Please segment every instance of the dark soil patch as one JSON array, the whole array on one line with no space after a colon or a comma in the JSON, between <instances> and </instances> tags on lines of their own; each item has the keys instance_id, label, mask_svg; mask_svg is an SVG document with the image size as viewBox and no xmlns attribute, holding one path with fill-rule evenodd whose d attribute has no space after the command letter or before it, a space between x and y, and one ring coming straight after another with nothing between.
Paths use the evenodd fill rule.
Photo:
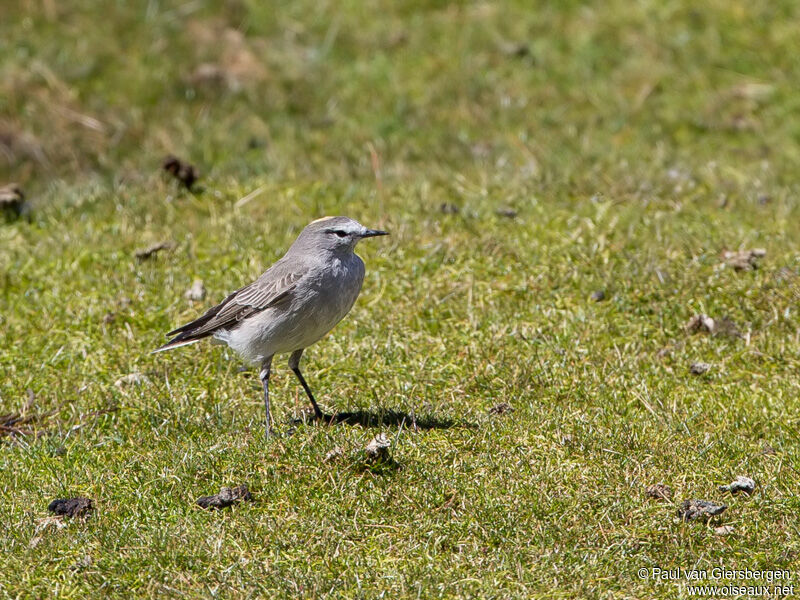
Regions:
<instances>
[{"instance_id":1,"label":"dark soil patch","mask_svg":"<svg viewBox=\"0 0 800 600\"><path fill-rule=\"evenodd\" d=\"M218 509L225 508L244 500L251 501L252 497L247 485L245 484L233 488L223 487L218 494L214 495L201 497L196 500L196 504L205 509Z\"/></svg>"},{"instance_id":2,"label":"dark soil patch","mask_svg":"<svg viewBox=\"0 0 800 600\"><path fill-rule=\"evenodd\" d=\"M713 517L718 516L728 508L726 505L703 500L695 500L685 500L678 510L678 517L685 521L696 520L707 521Z\"/></svg>"},{"instance_id":3,"label":"dark soil patch","mask_svg":"<svg viewBox=\"0 0 800 600\"><path fill-rule=\"evenodd\" d=\"M168 155L162 162L162 168L169 173L184 185L186 189L191 190L193 185L200 176L194 166L172 155Z\"/></svg>"},{"instance_id":4,"label":"dark soil patch","mask_svg":"<svg viewBox=\"0 0 800 600\"><path fill-rule=\"evenodd\" d=\"M69 499L57 499L52 501L48 506L48 510L56 515L71 517L78 517L86 515L93 510L93 501L85 497L77 497Z\"/></svg>"}]
</instances>

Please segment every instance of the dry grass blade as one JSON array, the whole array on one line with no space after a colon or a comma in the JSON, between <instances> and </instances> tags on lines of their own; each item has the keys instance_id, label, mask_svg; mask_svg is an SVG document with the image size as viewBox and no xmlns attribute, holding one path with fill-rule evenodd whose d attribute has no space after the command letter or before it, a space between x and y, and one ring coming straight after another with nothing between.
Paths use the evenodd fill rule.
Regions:
<instances>
[{"instance_id":1,"label":"dry grass blade","mask_svg":"<svg viewBox=\"0 0 800 600\"><path fill-rule=\"evenodd\" d=\"M45 434L45 430L41 429L36 429L30 426L34 424L41 423L55 412L48 412L46 413L9 413L0 415L0 437L7 436L30 436L39 437Z\"/></svg>"}]
</instances>

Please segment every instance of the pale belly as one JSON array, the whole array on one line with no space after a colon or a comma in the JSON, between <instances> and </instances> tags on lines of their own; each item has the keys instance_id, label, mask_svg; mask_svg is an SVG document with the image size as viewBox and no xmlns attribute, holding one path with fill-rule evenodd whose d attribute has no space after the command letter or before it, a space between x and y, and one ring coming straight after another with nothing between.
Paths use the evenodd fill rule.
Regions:
<instances>
[{"instance_id":1,"label":"pale belly","mask_svg":"<svg viewBox=\"0 0 800 600\"><path fill-rule=\"evenodd\" d=\"M324 337L349 311L358 297L363 279L363 263L354 256L358 260L349 265L339 264L338 268L328 269L324 275L314 278L314 285L297 286L302 291L293 294L290 301L280 306L267 309L245 320L234 330L222 332L215 337L226 343L246 360L253 363L260 363L266 358L275 354L287 353L308 347Z\"/></svg>"}]
</instances>

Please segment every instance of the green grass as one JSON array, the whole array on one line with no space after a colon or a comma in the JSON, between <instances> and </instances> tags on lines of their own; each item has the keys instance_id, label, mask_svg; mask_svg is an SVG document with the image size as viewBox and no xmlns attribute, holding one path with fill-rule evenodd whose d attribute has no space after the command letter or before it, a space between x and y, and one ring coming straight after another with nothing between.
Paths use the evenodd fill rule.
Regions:
<instances>
[{"instance_id":1,"label":"green grass","mask_svg":"<svg viewBox=\"0 0 800 600\"><path fill-rule=\"evenodd\" d=\"M515 598L685 598L686 584L638 579L639 568L796 569L800 564L798 484L800 239L797 3L786 1L488 3L234 1L32 3L4 7L0 28L0 182L22 183L34 207L30 218L0 225L0 413L21 413L32 389L35 436L0 437L0 595L16 598L152 597ZM327 411L365 411L376 419L404 412L423 426L300 425L294 432L265 442L259 380L223 348L202 344L150 356L165 333L248 281L281 255L304 225L325 214L344 214L393 234L358 246L368 268L362 295L350 315L304 357L305 374ZM273 413L282 434L306 403L282 356L273 373ZM687 497L723 501L730 506L718 521L735 527L731 536L716 536L712 526L674 521L677 504ZM189 194L158 172L166 153L176 153L199 166L202 190ZM46 520L49 501L74 494L94 498L95 513L60 527ZM218 513L197 509L194 499L240 483L248 483L255 500ZM697 312L734 320L743 337L687 335L683 325ZM366 468L360 451L381 430L391 435L396 468ZM759 270L739 272L721 265L724 249L766 248ZM753 476L759 485L751 498L727 496L716 489L739 475ZM645 488L660 481L675 489L672 504L646 498ZM138 263L134 251L170 239L175 248ZM182 295L196 277L204 280L209 298L193 304ZM215 63L220 82L196 81L200 63ZM140 386L113 385L132 371L147 376ZM695 360L713 364L703 377L688 374ZM514 408L502 416L488 411L502 401ZM513 219L495 213L508 206L519 212ZM336 447L344 452L337 461L323 460ZM588 297L605 289L603 303Z\"/></svg>"}]
</instances>

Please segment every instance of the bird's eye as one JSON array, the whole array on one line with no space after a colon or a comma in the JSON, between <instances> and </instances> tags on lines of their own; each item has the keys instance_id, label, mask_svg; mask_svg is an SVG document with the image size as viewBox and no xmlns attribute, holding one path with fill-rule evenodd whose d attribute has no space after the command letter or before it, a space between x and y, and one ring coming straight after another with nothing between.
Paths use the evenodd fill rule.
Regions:
<instances>
[{"instance_id":1,"label":"bird's eye","mask_svg":"<svg viewBox=\"0 0 800 600\"><path fill-rule=\"evenodd\" d=\"M337 237L342 238L346 237L347 235L348 234L344 231L338 230L333 231L333 232Z\"/></svg>"}]
</instances>

